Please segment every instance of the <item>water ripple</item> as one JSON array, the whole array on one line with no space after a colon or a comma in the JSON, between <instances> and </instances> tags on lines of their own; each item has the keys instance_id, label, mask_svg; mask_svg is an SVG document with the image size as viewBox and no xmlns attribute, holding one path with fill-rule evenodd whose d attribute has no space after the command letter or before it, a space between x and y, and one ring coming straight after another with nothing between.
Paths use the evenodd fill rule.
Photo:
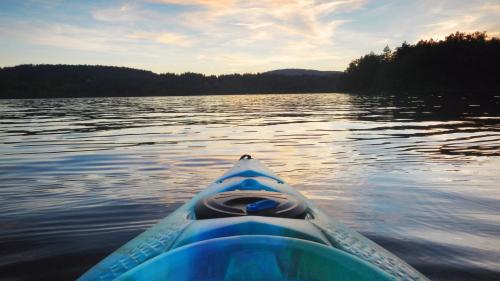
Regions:
<instances>
[{"instance_id":1,"label":"water ripple","mask_svg":"<svg viewBox=\"0 0 500 281\"><path fill-rule=\"evenodd\" d=\"M17 280L37 280L41 276L54 280L73 279L110 252L174 210L230 167L240 154L249 153L260 159L332 215L365 234L406 260L434 280L494 280L500 266L500 192L498 188L500 157L500 97L430 97L360 96L341 94L316 94L312 95L277 95L61 99L19 100L1 100L0 105L0 239L0 279Z\"/></svg>"}]
</instances>

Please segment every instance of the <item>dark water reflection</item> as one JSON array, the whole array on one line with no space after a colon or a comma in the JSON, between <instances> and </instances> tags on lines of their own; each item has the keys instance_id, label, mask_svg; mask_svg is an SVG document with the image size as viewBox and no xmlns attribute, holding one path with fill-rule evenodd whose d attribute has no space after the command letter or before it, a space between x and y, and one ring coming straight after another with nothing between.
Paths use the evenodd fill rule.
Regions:
<instances>
[{"instance_id":1,"label":"dark water reflection","mask_svg":"<svg viewBox=\"0 0 500 281\"><path fill-rule=\"evenodd\" d=\"M381 244L435 280L494 280L499 276L500 254L500 97L477 99L462 97L408 98L356 96L340 94L321 95L291 95L168 97L31 100L0 100L0 280L59 280L75 278L110 252L174 210L230 167L240 154L249 153L262 160L286 180L337 218Z\"/></svg>"}]
</instances>

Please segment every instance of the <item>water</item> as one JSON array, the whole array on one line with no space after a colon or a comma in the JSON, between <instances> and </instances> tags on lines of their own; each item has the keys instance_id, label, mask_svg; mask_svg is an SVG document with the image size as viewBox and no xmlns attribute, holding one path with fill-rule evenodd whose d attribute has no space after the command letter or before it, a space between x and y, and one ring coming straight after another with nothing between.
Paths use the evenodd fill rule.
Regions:
<instances>
[{"instance_id":1,"label":"water","mask_svg":"<svg viewBox=\"0 0 500 281\"><path fill-rule=\"evenodd\" d=\"M500 271L500 96L478 99L463 97L374 97L337 94L279 95L114 98L19 100L0 100L0 280L57 280L74 279L115 249L173 211L229 168L241 154L251 153L333 216L382 245L434 280L496 280Z\"/></svg>"}]
</instances>

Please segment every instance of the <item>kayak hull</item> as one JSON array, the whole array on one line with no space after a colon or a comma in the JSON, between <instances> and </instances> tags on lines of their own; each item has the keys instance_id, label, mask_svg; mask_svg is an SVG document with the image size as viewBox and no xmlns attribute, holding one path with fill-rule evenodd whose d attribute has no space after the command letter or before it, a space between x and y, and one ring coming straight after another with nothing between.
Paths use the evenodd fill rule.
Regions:
<instances>
[{"instance_id":1,"label":"kayak hull","mask_svg":"<svg viewBox=\"0 0 500 281\"><path fill-rule=\"evenodd\" d=\"M315 278L304 279L308 272L314 273L314 265L308 264L310 270L303 266L304 275L284 271L267 273L265 280L429 280L403 261L360 234L350 229L338 221L328 216L310 201L257 160L253 159L241 159L227 172L193 198L157 224L123 246L81 276L78 280L146 280L138 278L160 264L172 266L177 262L182 263L199 257L192 254L189 247L199 247L198 252L202 249L218 252L214 240L220 244L229 243L236 247L246 247L244 241L252 241L257 244L267 241L270 248L276 249L274 258L282 263L284 259L278 248L288 249L293 252L291 247L301 247L297 241L316 246L322 249L326 248L330 249L330 254L323 254L332 258L337 257L349 264L363 265L367 272L371 272L372 279L356 279L357 274L344 272L325 276L308 276ZM211 195L226 192L246 190L276 192L289 195L305 203L309 214L303 219L294 219L258 216L243 216L197 220L195 212L196 203ZM229 259L218 265L217 259L206 259L197 261L208 266L225 268L225 271L217 276L218 280L238 280L233 272L246 272L241 268L237 269ZM185 279L167 279L168 271L157 271L158 276L149 276L153 280L210 280L208 275L203 279L197 279L187 274ZM256 252L253 259L274 260L265 254ZM244 280L262 280L257 276L251 276L243 274ZM228 252L239 252L229 247L223 247ZM308 251L304 250L304 257L311 256ZM175 278L181 278L177 270ZM298 267L305 265L301 262ZM267 272L263 269L258 272ZM282 264L277 268L283 268Z\"/></svg>"},{"instance_id":2,"label":"kayak hull","mask_svg":"<svg viewBox=\"0 0 500 281\"><path fill-rule=\"evenodd\" d=\"M160 255L148 261L144 264L122 275L118 280L123 281L169 280L176 281L205 280L221 280L242 281L247 280L258 281L281 280L350 280L354 281L375 280L391 280L390 276L375 267L340 250L334 250L330 247L316 243L293 238L286 238L278 236L258 235L245 235L212 239L190 244ZM207 260L211 263L203 262Z\"/></svg>"}]
</instances>

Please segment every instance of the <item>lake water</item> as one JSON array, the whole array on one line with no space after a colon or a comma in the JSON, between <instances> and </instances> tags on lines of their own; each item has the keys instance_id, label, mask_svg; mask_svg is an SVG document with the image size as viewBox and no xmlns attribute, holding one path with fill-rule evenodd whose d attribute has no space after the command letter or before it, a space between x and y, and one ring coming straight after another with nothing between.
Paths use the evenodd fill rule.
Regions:
<instances>
[{"instance_id":1,"label":"lake water","mask_svg":"<svg viewBox=\"0 0 500 281\"><path fill-rule=\"evenodd\" d=\"M0 280L57 280L74 279L115 249L173 211L229 168L243 154L248 153L261 160L286 181L325 209L327 213L377 242L409 263L433 280L498 280L500 273L500 96L479 99L467 97L415 97L361 96L342 94L305 94L301 95L272 95L12 100L0 100Z\"/></svg>"}]
</instances>

